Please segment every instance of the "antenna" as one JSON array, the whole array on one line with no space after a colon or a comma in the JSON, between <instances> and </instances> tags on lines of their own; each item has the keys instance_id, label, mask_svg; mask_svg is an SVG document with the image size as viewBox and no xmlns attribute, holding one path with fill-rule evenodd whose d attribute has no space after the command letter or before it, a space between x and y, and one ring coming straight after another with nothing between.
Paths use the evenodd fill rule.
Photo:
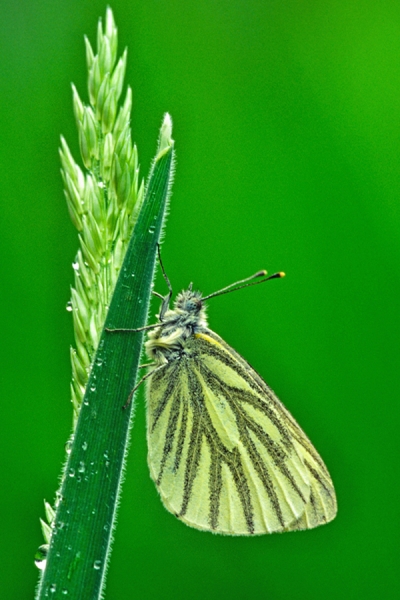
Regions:
<instances>
[{"instance_id":1,"label":"antenna","mask_svg":"<svg viewBox=\"0 0 400 600\"><path fill-rule=\"evenodd\" d=\"M251 282L254 279L267 275L267 271L262 270L249 277L229 285L216 292L212 293L207 296L202 298L202 300L207 300L211 298L239 290L243 288L248 287L262 283L271 279L282 278L285 276L285 272L278 272L263 279L259 281Z\"/></svg>"},{"instance_id":2,"label":"antenna","mask_svg":"<svg viewBox=\"0 0 400 600\"><path fill-rule=\"evenodd\" d=\"M166 282L167 286L169 290L169 298L171 298L172 294L172 287L169 279L165 271L165 269L162 261L161 256L160 244L157 244L157 248L159 261L163 275L164 278Z\"/></svg>"},{"instance_id":3,"label":"antenna","mask_svg":"<svg viewBox=\"0 0 400 600\"><path fill-rule=\"evenodd\" d=\"M165 271L163 263L161 257L160 244L157 244L158 256L162 272L167 285L169 290L168 294L164 297L159 294L154 294L162 298L162 303L159 315L159 321L163 321L164 316L168 309L171 298L173 293L171 284L169 279Z\"/></svg>"}]
</instances>

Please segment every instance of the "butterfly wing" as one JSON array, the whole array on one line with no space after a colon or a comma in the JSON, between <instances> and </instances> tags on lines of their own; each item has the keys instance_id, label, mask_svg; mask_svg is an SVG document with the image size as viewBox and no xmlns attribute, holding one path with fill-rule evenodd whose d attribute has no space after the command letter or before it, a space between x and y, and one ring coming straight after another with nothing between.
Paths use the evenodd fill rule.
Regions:
<instances>
[{"instance_id":1,"label":"butterfly wing","mask_svg":"<svg viewBox=\"0 0 400 600\"><path fill-rule=\"evenodd\" d=\"M193 336L187 341L186 356L171 362L151 377L148 387L148 442L150 471L166 508L190 526L219 533L234 535L251 535L311 528L332 520L336 513L336 500L332 481L322 460L300 427L271 390L243 358L212 331L206 330Z\"/></svg>"}]
</instances>

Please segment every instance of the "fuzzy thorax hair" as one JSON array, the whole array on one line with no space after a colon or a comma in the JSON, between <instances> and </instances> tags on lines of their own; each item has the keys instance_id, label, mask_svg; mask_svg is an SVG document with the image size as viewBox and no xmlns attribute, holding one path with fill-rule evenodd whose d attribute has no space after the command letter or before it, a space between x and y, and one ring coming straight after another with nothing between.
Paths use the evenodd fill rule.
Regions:
<instances>
[{"instance_id":1,"label":"fuzzy thorax hair","mask_svg":"<svg viewBox=\"0 0 400 600\"><path fill-rule=\"evenodd\" d=\"M159 327L148 333L148 340L145 345L147 355L153 360L159 363L169 362L170 358L177 358L184 354L186 340L196 332L203 331L207 328L206 312L201 293L197 291L185 290L177 295L173 309L168 309L163 316Z\"/></svg>"}]
</instances>

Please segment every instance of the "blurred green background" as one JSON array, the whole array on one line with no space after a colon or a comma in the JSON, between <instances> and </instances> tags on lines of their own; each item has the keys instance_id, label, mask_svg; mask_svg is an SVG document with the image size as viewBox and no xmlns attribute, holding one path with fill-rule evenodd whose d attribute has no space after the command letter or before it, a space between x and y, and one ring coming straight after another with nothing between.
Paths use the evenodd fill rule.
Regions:
<instances>
[{"instance_id":1,"label":"blurred green background","mask_svg":"<svg viewBox=\"0 0 400 600\"><path fill-rule=\"evenodd\" d=\"M262 268L287 271L287 278L213 300L209 306L210 324L263 375L307 432L328 465L337 489L340 514L332 524L312 531L250 539L212 536L186 527L164 510L147 472L143 396L139 397L106 591L106 599L243 599L398 598L398 518L399 339L400 17L400 3L346 0L336 2L252 0L115 0L112 4L120 35L120 48L129 47L127 79L134 91L133 136L137 143L143 176L147 174L163 113L168 110L173 118L178 161L163 256L175 292L192 282L206 294ZM0 48L1 282L1 536L3 552L0 578L6 599L32 599L37 576L32 557L42 540L39 524L44 498L53 501L71 423L69 345L73 342L71 316L66 311L77 239L63 199L58 156L59 133L63 133L78 157L70 88L71 80L87 100L83 34L94 40L98 16L104 16L106 3L98 1L60 0L20 1L2 0ZM156 289L166 289L160 278Z\"/></svg>"}]
</instances>

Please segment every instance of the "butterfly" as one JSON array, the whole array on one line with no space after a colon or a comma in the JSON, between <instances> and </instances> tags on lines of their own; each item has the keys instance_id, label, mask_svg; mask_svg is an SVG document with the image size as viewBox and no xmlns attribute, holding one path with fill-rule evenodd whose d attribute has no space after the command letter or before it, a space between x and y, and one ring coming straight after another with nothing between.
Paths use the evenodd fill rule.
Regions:
<instances>
[{"instance_id":1,"label":"butterfly","mask_svg":"<svg viewBox=\"0 0 400 600\"><path fill-rule=\"evenodd\" d=\"M149 469L165 508L190 527L227 535L253 535L309 529L331 521L337 513L336 495L330 475L322 459L296 421L261 377L236 351L208 327L204 302L213 297L285 275L281 272L265 278L266 272L262 271L205 297L191 287L177 295L173 308L169 308L172 289L159 257L169 292L165 297L154 292L162 301L157 323L143 328L149 330L145 350L151 361L150 369L135 388L147 379L147 436Z\"/></svg>"}]
</instances>

